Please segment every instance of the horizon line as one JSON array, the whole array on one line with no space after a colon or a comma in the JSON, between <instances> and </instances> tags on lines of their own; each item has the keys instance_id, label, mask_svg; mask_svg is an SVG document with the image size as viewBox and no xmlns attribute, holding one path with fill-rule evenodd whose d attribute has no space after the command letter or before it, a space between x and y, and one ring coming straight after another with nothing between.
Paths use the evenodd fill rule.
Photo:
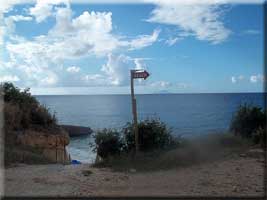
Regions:
<instances>
[{"instance_id":1,"label":"horizon line","mask_svg":"<svg viewBox=\"0 0 267 200\"><path fill-rule=\"evenodd\" d=\"M195 92L189 93L155 93L135 93L135 95L178 95L176 94L182 95L203 94L260 94L258 93L263 94L267 93L266 91L261 91L263 92L199 92L193 93ZM116 93L112 94L108 93L106 93L101 94L31 94L34 96L99 96L104 95L102 96L113 95L132 95L129 93Z\"/></svg>"}]
</instances>

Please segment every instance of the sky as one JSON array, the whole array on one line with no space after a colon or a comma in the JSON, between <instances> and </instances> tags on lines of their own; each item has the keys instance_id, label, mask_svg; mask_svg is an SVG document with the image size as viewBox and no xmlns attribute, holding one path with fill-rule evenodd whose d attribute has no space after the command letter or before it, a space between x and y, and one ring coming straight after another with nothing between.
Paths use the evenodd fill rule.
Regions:
<instances>
[{"instance_id":1,"label":"sky","mask_svg":"<svg viewBox=\"0 0 267 200\"><path fill-rule=\"evenodd\" d=\"M130 69L146 69L151 75L145 80L135 80L136 93L212 93L235 92L262 92L265 81L263 63L263 4L259 1L254 4L248 1L237 1L207 0L202 3L192 0L185 3L181 1L158 0L118 1L96 3L96 1L40 0L14 0L8 1L0 0L0 82L11 82L21 88L30 87L32 93L37 95L58 94L130 94Z\"/></svg>"}]
</instances>

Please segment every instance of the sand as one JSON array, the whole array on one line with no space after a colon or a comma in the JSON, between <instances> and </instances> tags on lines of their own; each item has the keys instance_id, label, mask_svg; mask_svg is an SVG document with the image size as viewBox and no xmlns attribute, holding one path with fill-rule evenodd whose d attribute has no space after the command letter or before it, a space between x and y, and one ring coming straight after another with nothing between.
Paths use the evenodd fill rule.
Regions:
<instances>
[{"instance_id":1,"label":"sand","mask_svg":"<svg viewBox=\"0 0 267 200\"><path fill-rule=\"evenodd\" d=\"M69 197L74 196L191 196L195 197L200 196L228 196L232 197L237 196L264 196L264 157L252 156L249 154L240 154L223 160L186 167L181 167L169 170L148 172L139 172L132 169L127 172L115 172L108 168L94 168L87 164L75 165L63 165L59 164L39 165L27 165L21 164L17 166L5 169L5 196L47 196L52 197L65 196ZM81 172L88 169L93 173L86 176Z\"/></svg>"}]
</instances>

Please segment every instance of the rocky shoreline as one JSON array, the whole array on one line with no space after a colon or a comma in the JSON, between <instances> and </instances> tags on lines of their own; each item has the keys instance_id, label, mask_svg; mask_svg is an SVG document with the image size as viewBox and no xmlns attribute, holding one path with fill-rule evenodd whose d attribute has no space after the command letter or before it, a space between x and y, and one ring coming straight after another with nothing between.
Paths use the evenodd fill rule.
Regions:
<instances>
[{"instance_id":1,"label":"rocky shoreline","mask_svg":"<svg viewBox=\"0 0 267 200\"><path fill-rule=\"evenodd\" d=\"M80 126L70 125L60 125L62 129L63 128L69 135L69 137L73 137L86 136L92 134L93 130L89 127Z\"/></svg>"}]
</instances>

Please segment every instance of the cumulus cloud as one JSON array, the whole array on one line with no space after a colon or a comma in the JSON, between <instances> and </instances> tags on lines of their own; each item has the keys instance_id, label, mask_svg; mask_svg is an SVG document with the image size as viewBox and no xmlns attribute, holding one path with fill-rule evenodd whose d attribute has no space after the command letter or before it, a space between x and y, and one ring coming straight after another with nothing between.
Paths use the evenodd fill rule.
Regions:
<instances>
[{"instance_id":1,"label":"cumulus cloud","mask_svg":"<svg viewBox=\"0 0 267 200\"><path fill-rule=\"evenodd\" d=\"M238 75L240 76L233 76L231 77L231 81L232 83L236 83L244 80L246 78L242 75Z\"/></svg>"},{"instance_id":2,"label":"cumulus cloud","mask_svg":"<svg viewBox=\"0 0 267 200\"><path fill-rule=\"evenodd\" d=\"M16 82L20 80L18 76L14 75L3 75L5 76L0 76L0 82Z\"/></svg>"},{"instance_id":3,"label":"cumulus cloud","mask_svg":"<svg viewBox=\"0 0 267 200\"><path fill-rule=\"evenodd\" d=\"M129 81L130 73L130 69L138 69L143 68L140 62L140 59L132 59L131 57L123 55L123 54L117 56L117 55L110 54L109 53L107 62L106 64L102 66L102 70L106 75L111 85L128 85L130 80Z\"/></svg>"},{"instance_id":4,"label":"cumulus cloud","mask_svg":"<svg viewBox=\"0 0 267 200\"><path fill-rule=\"evenodd\" d=\"M91 12L85 11L79 16L71 20L72 13L69 8L61 8L57 10L56 17L56 26L49 33L55 37L62 37L62 35L74 44L74 48L73 53L77 55L81 55L85 54L92 53L99 56L107 54L114 50L121 48L126 48L130 50L134 50L143 48L151 45L157 41L160 30L156 30L150 35L141 35L131 40L122 40L117 36L112 33L112 12Z\"/></svg>"},{"instance_id":5,"label":"cumulus cloud","mask_svg":"<svg viewBox=\"0 0 267 200\"><path fill-rule=\"evenodd\" d=\"M231 82L234 83L238 82L237 81L236 77L232 76L231 78Z\"/></svg>"},{"instance_id":6,"label":"cumulus cloud","mask_svg":"<svg viewBox=\"0 0 267 200\"><path fill-rule=\"evenodd\" d=\"M14 32L16 27L15 22L24 21L31 21L32 19L33 18L29 16L17 15L13 15L15 16L10 16L6 18L5 19L5 24L7 29L6 31L10 32L8 33L12 33Z\"/></svg>"},{"instance_id":7,"label":"cumulus cloud","mask_svg":"<svg viewBox=\"0 0 267 200\"><path fill-rule=\"evenodd\" d=\"M115 85L122 85L126 83L123 76L129 67L141 68L143 64L142 59L133 59L124 55L114 56L114 52L119 51L126 51L144 48L152 44L157 41L160 30L153 31L151 35L147 34L143 34L130 39L125 36L118 36L113 33L112 12L102 12L86 11L75 17L68 1L63 0L47 1L38 1L34 6L29 9L29 16L14 15L6 19L9 24L10 30L14 30L14 22L25 20L31 20L34 18L39 23L43 22L47 17L55 17L55 25L50 29L46 35L40 35L31 39L27 39L16 35L12 32L8 37L13 39L6 42L6 49L10 60L5 62L5 71L7 67L15 69L21 76L21 82L28 86L48 85L52 86L61 85L69 85L73 82L74 86L88 85L93 84L94 80L96 84ZM102 68L101 75L91 74L81 74L79 67L71 66L64 70L63 63L69 60L75 60L85 58L89 56L94 56L104 58L106 57L108 61ZM70 78L70 73L72 81L61 80ZM2 31L0 25L0 32Z\"/></svg>"},{"instance_id":8,"label":"cumulus cloud","mask_svg":"<svg viewBox=\"0 0 267 200\"><path fill-rule=\"evenodd\" d=\"M8 19L11 21L7 22L7 23L11 23L9 25L13 27L7 27L7 25L6 23L4 18L4 14L7 13L12 10L14 5L25 2L23 1L25 0L0 0L0 45L1 47L4 43L4 38L5 36L9 30L6 29L11 28L15 28L13 20L14 22L15 20L17 21L22 19L19 19L17 15L16 19Z\"/></svg>"},{"instance_id":9,"label":"cumulus cloud","mask_svg":"<svg viewBox=\"0 0 267 200\"><path fill-rule=\"evenodd\" d=\"M231 32L229 29L227 29L221 19L224 12L220 6L216 3L212 4L196 4L190 3L181 4L181 2L173 1L156 1L150 1L156 3L156 8L152 12L150 18L146 21L150 22L170 25L174 25L179 29L181 34L178 35L181 37L193 36L200 40L208 41L213 44L217 44L222 42L227 39Z\"/></svg>"},{"instance_id":10,"label":"cumulus cloud","mask_svg":"<svg viewBox=\"0 0 267 200\"><path fill-rule=\"evenodd\" d=\"M33 16L34 16L38 24L39 23L43 21L50 16L52 16L53 12L52 12L54 4L55 5L64 4L68 6L69 7L70 5L68 0L37 0L37 1L34 7L32 7L29 9L29 13Z\"/></svg>"},{"instance_id":11,"label":"cumulus cloud","mask_svg":"<svg viewBox=\"0 0 267 200\"><path fill-rule=\"evenodd\" d=\"M246 77L242 75L236 76L232 76L231 78L231 82L233 83L237 83L243 81L248 81L252 83L263 82L265 81L265 79L263 75L259 74L257 75L252 75L248 77Z\"/></svg>"},{"instance_id":12,"label":"cumulus cloud","mask_svg":"<svg viewBox=\"0 0 267 200\"><path fill-rule=\"evenodd\" d=\"M70 66L72 67L68 67L66 70L67 72L72 73L78 73L80 70L80 68L75 66Z\"/></svg>"},{"instance_id":13,"label":"cumulus cloud","mask_svg":"<svg viewBox=\"0 0 267 200\"><path fill-rule=\"evenodd\" d=\"M5 28L2 26L0 26L0 45L1 47L4 43L4 40Z\"/></svg>"},{"instance_id":14,"label":"cumulus cloud","mask_svg":"<svg viewBox=\"0 0 267 200\"><path fill-rule=\"evenodd\" d=\"M259 74L258 75L254 75L250 76L250 82L252 83L263 82L265 80L263 75Z\"/></svg>"},{"instance_id":15,"label":"cumulus cloud","mask_svg":"<svg viewBox=\"0 0 267 200\"><path fill-rule=\"evenodd\" d=\"M56 84L58 80L58 76L52 73L49 73L49 74L40 80L41 85L47 86L51 85L55 85Z\"/></svg>"}]
</instances>

